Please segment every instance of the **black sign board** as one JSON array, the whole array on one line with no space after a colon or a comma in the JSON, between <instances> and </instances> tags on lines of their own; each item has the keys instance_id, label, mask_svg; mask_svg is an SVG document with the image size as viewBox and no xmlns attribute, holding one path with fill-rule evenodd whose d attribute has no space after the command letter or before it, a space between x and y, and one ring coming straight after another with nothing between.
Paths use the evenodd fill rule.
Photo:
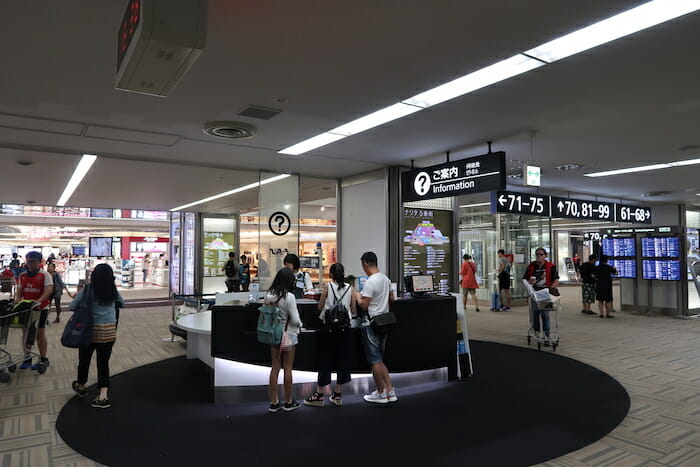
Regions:
<instances>
[{"instance_id":1,"label":"black sign board","mask_svg":"<svg viewBox=\"0 0 700 467\"><path fill-rule=\"evenodd\" d=\"M552 217L604 221L613 221L615 209L614 203L586 200L567 198L561 198L552 196L551 202Z\"/></svg>"},{"instance_id":2,"label":"black sign board","mask_svg":"<svg viewBox=\"0 0 700 467\"><path fill-rule=\"evenodd\" d=\"M528 215L550 217L550 197L546 195L542 195L507 191L498 191L492 195L492 212L521 214Z\"/></svg>"},{"instance_id":3,"label":"black sign board","mask_svg":"<svg viewBox=\"0 0 700 467\"><path fill-rule=\"evenodd\" d=\"M651 208L647 207L619 204L615 203L615 222L622 222L635 223L652 224Z\"/></svg>"},{"instance_id":4,"label":"black sign board","mask_svg":"<svg viewBox=\"0 0 700 467\"><path fill-rule=\"evenodd\" d=\"M505 188L506 182L505 152L503 151L455 161L402 173L402 198L404 202L416 201L483 192L501 190Z\"/></svg>"}]
</instances>

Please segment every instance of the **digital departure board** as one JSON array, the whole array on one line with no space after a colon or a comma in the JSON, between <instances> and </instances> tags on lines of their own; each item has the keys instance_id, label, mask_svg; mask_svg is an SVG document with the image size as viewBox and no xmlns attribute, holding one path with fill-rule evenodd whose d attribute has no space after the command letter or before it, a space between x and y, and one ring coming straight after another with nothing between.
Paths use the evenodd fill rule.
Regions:
<instances>
[{"instance_id":1,"label":"digital departure board","mask_svg":"<svg viewBox=\"0 0 700 467\"><path fill-rule=\"evenodd\" d=\"M679 237L671 236L673 237L642 237L642 257L680 257L680 246Z\"/></svg>"},{"instance_id":2,"label":"digital departure board","mask_svg":"<svg viewBox=\"0 0 700 467\"><path fill-rule=\"evenodd\" d=\"M613 277L619 278L637 278L637 265L636 260L632 259L614 259L608 261L608 264L612 266L617 270L618 274Z\"/></svg>"},{"instance_id":3,"label":"digital departure board","mask_svg":"<svg viewBox=\"0 0 700 467\"><path fill-rule=\"evenodd\" d=\"M681 281L681 269L680 260L666 260L646 259L642 261L643 269L643 279L652 280L677 281Z\"/></svg>"},{"instance_id":4,"label":"digital departure board","mask_svg":"<svg viewBox=\"0 0 700 467\"><path fill-rule=\"evenodd\" d=\"M404 208L403 215L404 238L403 243L403 275L433 275L433 290L438 293L445 294L450 292L450 280L454 275L452 271L451 233L452 233L453 215L452 211L431 209Z\"/></svg>"},{"instance_id":5,"label":"digital departure board","mask_svg":"<svg viewBox=\"0 0 700 467\"><path fill-rule=\"evenodd\" d=\"M602 242L603 254L612 257L636 257L636 249L635 238L631 237L623 237L621 238L603 238Z\"/></svg>"}]
</instances>

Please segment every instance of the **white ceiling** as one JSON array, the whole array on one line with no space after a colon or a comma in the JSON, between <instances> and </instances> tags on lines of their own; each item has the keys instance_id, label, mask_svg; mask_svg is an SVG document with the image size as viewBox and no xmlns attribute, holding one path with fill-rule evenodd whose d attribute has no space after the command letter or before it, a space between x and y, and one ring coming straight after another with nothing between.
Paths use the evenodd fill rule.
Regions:
<instances>
[{"instance_id":1,"label":"white ceiling","mask_svg":"<svg viewBox=\"0 0 700 467\"><path fill-rule=\"evenodd\" d=\"M116 34L126 0L39 2L0 1L0 160L3 164L0 201L54 205L82 152L102 155L69 203L75 206L154 209L167 209L245 184L256 175L233 169L290 171L313 177L342 177L393 164L427 164L444 160L443 151L452 151L452 159L485 153L488 139L512 161L533 160L543 167L543 188L644 201L698 202L700 166L596 179L582 177L582 172L700 157L700 149L678 150L683 146L700 145L700 61L696 60L700 37L700 14L691 14L317 150L301 158L279 157L278 150L409 96L641 3L637 0L582 1L578 0L488 0L427 2L423 0L332 2L304 0L277 2L210 0L207 46L201 57L166 100L114 90ZM203 135L203 122L226 119L244 121L259 128L256 137L232 143ZM267 122L236 115L249 104L279 108L283 112ZM237 201L224 200L206 207L221 212L255 208L255 192ZM575 161L588 169L557 173L552 167ZM641 193L670 190L667 196L644 198ZM19 160L35 162L28 168L12 163ZM317 200L330 196L319 191ZM520 163L508 163L515 172Z\"/></svg>"}]
</instances>

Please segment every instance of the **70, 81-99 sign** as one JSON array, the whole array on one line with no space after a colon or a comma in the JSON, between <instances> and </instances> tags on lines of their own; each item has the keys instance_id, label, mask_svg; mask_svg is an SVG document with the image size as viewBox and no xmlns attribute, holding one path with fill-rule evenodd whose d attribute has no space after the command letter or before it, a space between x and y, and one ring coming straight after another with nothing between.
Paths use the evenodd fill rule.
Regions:
<instances>
[{"instance_id":1,"label":"70, 81-99 sign","mask_svg":"<svg viewBox=\"0 0 700 467\"><path fill-rule=\"evenodd\" d=\"M615 213L614 203L601 202L597 201L554 197L554 195L551 199L553 217L607 221L612 221Z\"/></svg>"}]
</instances>

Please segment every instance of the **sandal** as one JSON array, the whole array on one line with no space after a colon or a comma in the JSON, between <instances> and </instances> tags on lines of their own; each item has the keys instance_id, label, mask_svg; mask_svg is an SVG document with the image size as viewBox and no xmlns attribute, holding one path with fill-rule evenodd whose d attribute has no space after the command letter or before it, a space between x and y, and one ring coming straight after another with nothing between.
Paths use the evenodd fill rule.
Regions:
<instances>
[{"instance_id":1,"label":"sandal","mask_svg":"<svg viewBox=\"0 0 700 467\"><path fill-rule=\"evenodd\" d=\"M80 383L79 385L78 381L73 381L72 384L72 389L77 393L79 397L84 397L87 395L87 391L86 387L80 388Z\"/></svg>"},{"instance_id":2,"label":"sandal","mask_svg":"<svg viewBox=\"0 0 700 467\"><path fill-rule=\"evenodd\" d=\"M304 405L318 407L322 407L323 405L323 396L322 394L318 392L314 392L304 400Z\"/></svg>"},{"instance_id":3,"label":"sandal","mask_svg":"<svg viewBox=\"0 0 700 467\"><path fill-rule=\"evenodd\" d=\"M336 406L342 406L342 393L334 392L333 393L329 398L329 401L335 405Z\"/></svg>"}]
</instances>

